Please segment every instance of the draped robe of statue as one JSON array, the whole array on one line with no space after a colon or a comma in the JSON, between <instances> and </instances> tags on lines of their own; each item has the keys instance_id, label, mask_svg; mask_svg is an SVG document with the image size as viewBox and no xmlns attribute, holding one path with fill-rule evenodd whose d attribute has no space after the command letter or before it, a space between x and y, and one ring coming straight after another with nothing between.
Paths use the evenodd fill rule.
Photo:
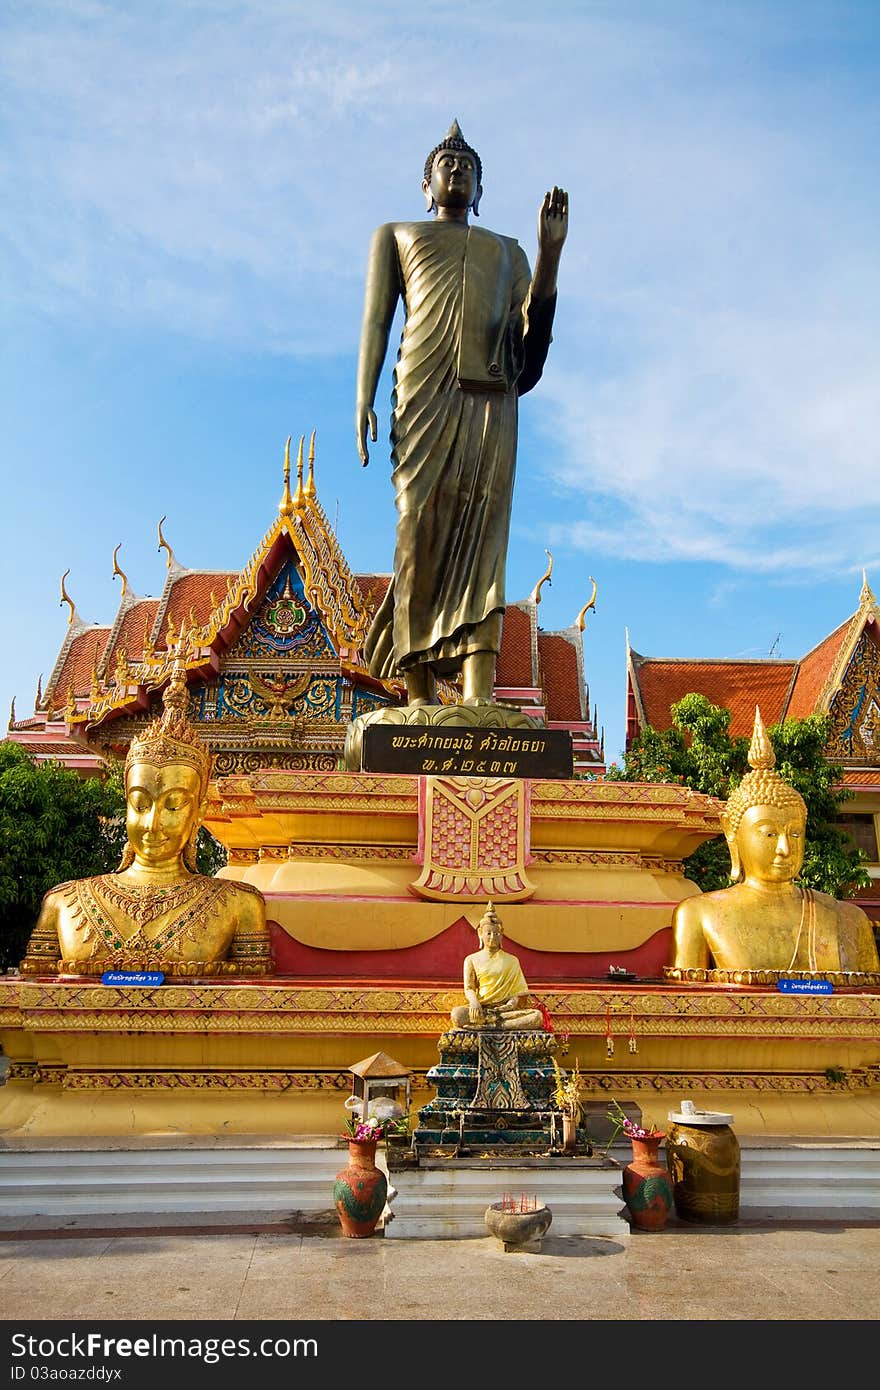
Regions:
<instances>
[{"instance_id":1,"label":"draped robe of statue","mask_svg":"<svg viewBox=\"0 0 880 1390\"><path fill-rule=\"evenodd\" d=\"M538 303L531 295L528 259L516 241L484 229L447 221L386 224L375 232L370 259L371 292L385 305L403 296L406 313L394 377L391 430L393 479L398 516L393 578L364 645L371 673L384 678L428 662L442 675L454 671L464 657L478 651L499 651L505 596L505 570L517 444L518 397L538 383L549 347L556 295Z\"/></svg>"},{"instance_id":2,"label":"draped robe of statue","mask_svg":"<svg viewBox=\"0 0 880 1390\"><path fill-rule=\"evenodd\" d=\"M528 988L521 965L518 958L504 951L498 951L485 960L480 962L479 970L474 967L478 983L478 995L480 1003L486 1007L497 1007L513 999L518 999L528 994Z\"/></svg>"}]
</instances>

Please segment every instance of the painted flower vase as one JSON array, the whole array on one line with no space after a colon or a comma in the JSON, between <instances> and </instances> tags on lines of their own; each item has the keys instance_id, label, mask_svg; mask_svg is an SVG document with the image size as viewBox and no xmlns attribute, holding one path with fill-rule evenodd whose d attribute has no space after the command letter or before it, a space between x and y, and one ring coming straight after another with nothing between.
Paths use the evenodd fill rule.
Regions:
<instances>
[{"instance_id":1,"label":"painted flower vase","mask_svg":"<svg viewBox=\"0 0 880 1390\"><path fill-rule=\"evenodd\" d=\"M365 1237L372 1235L384 1209L387 1196L387 1179L385 1174L375 1163L377 1140L362 1141L348 1140L349 1160L347 1165L336 1174L333 1192L334 1201L344 1236Z\"/></svg>"},{"instance_id":2,"label":"painted flower vase","mask_svg":"<svg viewBox=\"0 0 880 1390\"><path fill-rule=\"evenodd\" d=\"M631 1138L633 1157L622 1171L622 1190L633 1228L648 1231L658 1231L664 1228L673 1203L672 1186L666 1164L660 1161L658 1155L660 1145L665 1137L663 1133Z\"/></svg>"}]
</instances>

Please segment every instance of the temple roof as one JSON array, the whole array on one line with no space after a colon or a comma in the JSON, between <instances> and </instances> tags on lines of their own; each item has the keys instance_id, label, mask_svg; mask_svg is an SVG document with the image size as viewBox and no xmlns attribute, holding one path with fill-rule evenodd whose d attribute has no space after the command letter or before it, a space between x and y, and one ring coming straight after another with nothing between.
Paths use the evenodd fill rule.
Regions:
<instances>
[{"instance_id":1,"label":"temple roof","mask_svg":"<svg viewBox=\"0 0 880 1390\"><path fill-rule=\"evenodd\" d=\"M763 659L683 659L646 657L634 650L627 639L627 681L628 691L627 746L646 724L661 730L671 727L671 706L688 693L698 693L731 712L730 733L737 737L751 734L756 704L766 724L828 712L840 687L850 661L863 634L880 646L880 608L864 576L858 606L852 615L799 660Z\"/></svg>"},{"instance_id":2,"label":"temple roof","mask_svg":"<svg viewBox=\"0 0 880 1390\"><path fill-rule=\"evenodd\" d=\"M319 614L344 678L393 702L405 698L403 681L377 681L368 673L362 647L371 620L388 591L391 574L352 574L317 497L314 481L314 434L304 479L303 440L300 441L294 492L290 486L290 440L285 455L283 491L276 516L244 569L190 569L178 561L158 524L159 548L167 553L164 583L158 598L133 593L114 553L114 574L123 580L119 606L111 626L83 624L62 582L62 599L71 606L67 632L45 691L39 695L34 719L11 720L9 735L41 757L67 749L71 762L100 744L117 745L107 726L130 715L144 716L168 679L176 656L182 657L191 686L215 679L225 654L237 642L285 564L293 560L309 605ZM550 581L553 559L547 551L549 566L529 597L506 608L496 678L499 699L520 703L557 726L573 725L576 763L596 770L602 759L600 742L591 723L582 652L583 620L596 592L569 630L543 633L537 622L542 587ZM445 702L459 698L458 686L448 681L439 683L438 696Z\"/></svg>"},{"instance_id":3,"label":"temple roof","mask_svg":"<svg viewBox=\"0 0 880 1390\"><path fill-rule=\"evenodd\" d=\"M573 627L566 631L546 633L539 631L537 635L541 684L544 690L547 709L553 711L552 720L566 723L589 720L588 695L584 681L581 639L577 629Z\"/></svg>"},{"instance_id":4,"label":"temple roof","mask_svg":"<svg viewBox=\"0 0 880 1390\"><path fill-rule=\"evenodd\" d=\"M496 684L501 687L530 688L538 686L537 634L536 605L529 600L507 605L503 624L501 649L496 667Z\"/></svg>"},{"instance_id":5,"label":"temple roof","mask_svg":"<svg viewBox=\"0 0 880 1390\"><path fill-rule=\"evenodd\" d=\"M782 718L797 669L798 662L780 660L752 661L648 658L630 649L630 677L635 683L640 711L640 725L649 724L658 730L671 726L671 706L687 694L698 691L714 704L726 707L731 713L730 731L734 735L749 735L753 729L755 706L760 706L766 724L778 722Z\"/></svg>"}]
</instances>

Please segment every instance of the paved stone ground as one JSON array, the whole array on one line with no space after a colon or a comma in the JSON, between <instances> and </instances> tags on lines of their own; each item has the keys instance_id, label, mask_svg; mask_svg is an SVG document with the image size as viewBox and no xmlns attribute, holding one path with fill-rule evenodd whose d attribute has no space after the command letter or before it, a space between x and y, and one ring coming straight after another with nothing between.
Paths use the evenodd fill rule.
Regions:
<instances>
[{"instance_id":1,"label":"paved stone ground","mask_svg":"<svg viewBox=\"0 0 880 1390\"><path fill-rule=\"evenodd\" d=\"M53 1230L42 1218L0 1224L0 1305L3 1319L120 1320L403 1320L415 1322L494 1320L873 1321L880 1310L880 1222L756 1223L698 1228L672 1220L662 1233L634 1233L624 1239L545 1236L541 1254L506 1254L492 1237L458 1241L346 1240L330 1218L285 1223L275 1214L227 1214L209 1217L120 1217L95 1229L94 1218L56 1219Z\"/></svg>"}]
</instances>

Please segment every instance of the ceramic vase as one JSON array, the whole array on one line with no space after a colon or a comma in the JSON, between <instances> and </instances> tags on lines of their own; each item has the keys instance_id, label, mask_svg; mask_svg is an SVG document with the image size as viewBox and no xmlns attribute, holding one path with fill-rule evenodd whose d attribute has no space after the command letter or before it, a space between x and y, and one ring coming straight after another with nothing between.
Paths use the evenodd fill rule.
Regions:
<instances>
[{"instance_id":1,"label":"ceramic vase","mask_svg":"<svg viewBox=\"0 0 880 1390\"><path fill-rule=\"evenodd\" d=\"M348 1140L349 1160L347 1165L336 1174L333 1192L334 1202L344 1235L351 1237L366 1237L373 1234L385 1206L387 1194L387 1179L385 1174L375 1163L377 1140L364 1141Z\"/></svg>"},{"instance_id":2,"label":"ceramic vase","mask_svg":"<svg viewBox=\"0 0 880 1390\"><path fill-rule=\"evenodd\" d=\"M631 1137L633 1159L623 1168L622 1179L623 1193L632 1226L638 1230L657 1231L664 1228L673 1203L672 1186L666 1164L658 1159L659 1148L665 1136L662 1132L640 1138Z\"/></svg>"}]
</instances>

